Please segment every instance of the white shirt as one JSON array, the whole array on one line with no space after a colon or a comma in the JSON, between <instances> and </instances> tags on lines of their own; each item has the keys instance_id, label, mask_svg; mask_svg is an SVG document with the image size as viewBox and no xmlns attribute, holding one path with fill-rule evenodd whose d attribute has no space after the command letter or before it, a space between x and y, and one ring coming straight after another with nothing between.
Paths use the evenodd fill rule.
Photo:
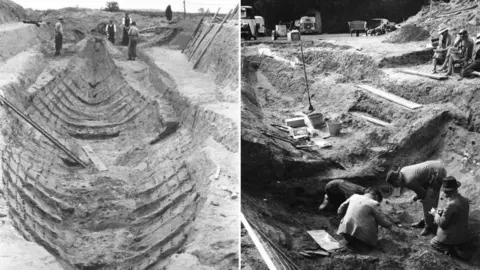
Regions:
<instances>
[{"instance_id":1,"label":"white shirt","mask_svg":"<svg viewBox=\"0 0 480 270\"><path fill-rule=\"evenodd\" d=\"M122 25L125 25L125 16L122 20ZM132 22L132 18L130 16L129 18L130 26Z\"/></svg>"},{"instance_id":2,"label":"white shirt","mask_svg":"<svg viewBox=\"0 0 480 270\"><path fill-rule=\"evenodd\" d=\"M111 25L109 24L108 23L105 29L105 30L108 34L108 27ZM115 33L116 31L116 26L117 25L113 24L114 30Z\"/></svg>"},{"instance_id":3,"label":"white shirt","mask_svg":"<svg viewBox=\"0 0 480 270\"><path fill-rule=\"evenodd\" d=\"M59 34L63 35L63 26L61 22L57 22L55 25L55 34Z\"/></svg>"}]
</instances>

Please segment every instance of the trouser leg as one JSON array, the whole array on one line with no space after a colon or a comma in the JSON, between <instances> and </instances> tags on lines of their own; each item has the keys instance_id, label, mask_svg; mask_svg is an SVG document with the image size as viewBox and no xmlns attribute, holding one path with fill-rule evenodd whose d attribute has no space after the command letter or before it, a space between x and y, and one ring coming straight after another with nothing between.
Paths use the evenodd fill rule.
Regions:
<instances>
[{"instance_id":1,"label":"trouser leg","mask_svg":"<svg viewBox=\"0 0 480 270\"><path fill-rule=\"evenodd\" d=\"M463 69L462 69L461 73L461 77L471 77L473 73L473 71L480 71L480 62L476 62L476 61L471 64L467 66Z\"/></svg>"},{"instance_id":2,"label":"trouser leg","mask_svg":"<svg viewBox=\"0 0 480 270\"><path fill-rule=\"evenodd\" d=\"M434 223L434 219L433 216L428 213L431 209L432 208L437 208L440 194L440 191L429 188L427 191L426 197L422 200L422 204L424 216L425 224L425 228L429 230L433 230L436 226Z\"/></svg>"},{"instance_id":3,"label":"trouser leg","mask_svg":"<svg viewBox=\"0 0 480 270\"><path fill-rule=\"evenodd\" d=\"M55 38L55 52L56 50L55 54L60 54L62 48L63 36L61 35L56 35Z\"/></svg>"},{"instance_id":4,"label":"trouser leg","mask_svg":"<svg viewBox=\"0 0 480 270\"><path fill-rule=\"evenodd\" d=\"M431 247L432 247L437 250L443 253L447 252L451 252L453 246L444 244L437 240L437 237L435 237L431 239L430 243Z\"/></svg>"}]
</instances>

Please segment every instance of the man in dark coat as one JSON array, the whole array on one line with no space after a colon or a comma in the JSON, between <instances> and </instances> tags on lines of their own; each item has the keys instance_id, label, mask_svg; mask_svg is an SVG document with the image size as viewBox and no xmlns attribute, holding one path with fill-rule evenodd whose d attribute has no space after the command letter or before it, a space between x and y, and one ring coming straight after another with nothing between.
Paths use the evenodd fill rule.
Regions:
<instances>
[{"instance_id":1,"label":"man in dark coat","mask_svg":"<svg viewBox=\"0 0 480 270\"><path fill-rule=\"evenodd\" d=\"M132 22L132 20L129 16L129 13L125 13L125 17L122 19L122 23L124 27L122 42L122 45L127 46L128 46L129 42L129 37L128 32Z\"/></svg>"},{"instance_id":2,"label":"man in dark coat","mask_svg":"<svg viewBox=\"0 0 480 270\"><path fill-rule=\"evenodd\" d=\"M448 200L444 210L431 209L430 213L434 218L436 224L438 224L438 228L436 236L431 241L431 246L439 251L451 254L463 255L463 252L458 252L463 244L467 243L469 239L468 225L469 207L469 201L458 192L458 187L460 187L460 183L454 177L450 176L443 179L442 189Z\"/></svg>"},{"instance_id":3,"label":"man in dark coat","mask_svg":"<svg viewBox=\"0 0 480 270\"><path fill-rule=\"evenodd\" d=\"M474 61L463 69L462 68L461 74L461 78L467 77L471 77L472 76L474 71L480 71L480 34L478 34L475 41L476 46L473 58Z\"/></svg>"},{"instance_id":4,"label":"man in dark coat","mask_svg":"<svg viewBox=\"0 0 480 270\"><path fill-rule=\"evenodd\" d=\"M431 208L436 208L438 204L440 194L441 182L442 178L446 177L446 171L443 162L439 160L432 160L404 167L397 171L389 171L386 178L386 181L391 184L398 187L405 187L415 192L417 194L411 199L414 201L420 200L422 204L424 213L424 220L416 224L419 228L424 221L424 228L420 235L425 236L430 233L434 233L435 226L433 218L429 213Z\"/></svg>"},{"instance_id":5,"label":"man in dark coat","mask_svg":"<svg viewBox=\"0 0 480 270\"><path fill-rule=\"evenodd\" d=\"M108 36L108 40L113 44L115 43L115 40L116 26L113 22L113 20L110 20L110 25L109 23L106 27L106 32Z\"/></svg>"},{"instance_id":6,"label":"man in dark coat","mask_svg":"<svg viewBox=\"0 0 480 270\"><path fill-rule=\"evenodd\" d=\"M363 187L344 180L338 179L340 180L333 180L327 183L325 190L325 195L324 200L322 204L319 208L319 210L323 210L327 209L331 207L336 211L340 205L344 202L351 196L355 194L363 195L367 189Z\"/></svg>"}]
</instances>

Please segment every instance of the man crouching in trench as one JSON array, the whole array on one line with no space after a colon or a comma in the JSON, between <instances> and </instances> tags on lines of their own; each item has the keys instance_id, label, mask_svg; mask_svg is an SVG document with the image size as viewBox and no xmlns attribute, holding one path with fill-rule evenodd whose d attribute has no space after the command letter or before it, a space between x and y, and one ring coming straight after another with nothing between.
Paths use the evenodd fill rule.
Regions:
<instances>
[{"instance_id":1,"label":"man crouching in trench","mask_svg":"<svg viewBox=\"0 0 480 270\"><path fill-rule=\"evenodd\" d=\"M436 224L435 226L433 216L429 214L430 208L437 208L440 195L440 189L442 184L441 180L446 176L446 171L443 162L439 160L432 160L404 167L396 171L389 171L386 178L386 182L398 187L405 187L410 189L417 194L411 199L414 201L420 200L423 207L424 219L412 226L415 227L422 227L424 223L424 228L420 235L425 236L429 234L435 234Z\"/></svg>"}]
</instances>

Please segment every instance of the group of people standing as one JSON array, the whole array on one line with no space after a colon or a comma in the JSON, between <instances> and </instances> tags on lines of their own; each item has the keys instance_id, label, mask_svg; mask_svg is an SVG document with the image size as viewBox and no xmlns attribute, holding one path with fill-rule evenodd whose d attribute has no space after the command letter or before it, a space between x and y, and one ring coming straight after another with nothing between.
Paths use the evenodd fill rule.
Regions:
<instances>
[{"instance_id":1,"label":"group of people standing","mask_svg":"<svg viewBox=\"0 0 480 270\"><path fill-rule=\"evenodd\" d=\"M477 35L475 40L469 36L467 29L461 29L457 34L455 41L449 32L449 28L445 27L441 27L439 31L438 45L436 47L432 62L433 66L433 73L437 73L436 65L443 63L438 71L445 71L447 76L452 74L455 65L460 65L462 69L460 75L460 80L466 77L471 77L474 71L480 71L480 34Z\"/></svg>"},{"instance_id":2,"label":"group of people standing","mask_svg":"<svg viewBox=\"0 0 480 270\"><path fill-rule=\"evenodd\" d=\"M469 201L457 192L461 184L452 176L448 176L442 161L434 160L412 165L388 172L386 182L394 186L407 188L415 192L415 196L411 198L411 202L420 201L423 207L423 219L410 225L415 228L423 228L420 236L435 235L430 242L433 248L446 254L455 255L466 260L472 254L464 249L469 243L468 221L469 215ZM386 228L397 234L404 234L387 215L381 211L380 204L384 197L378 189L363 187L344 180L333 180L327 184L325 190L326 194L320 210L325 211L329 209L336 209L339 215L344 215L336 234L342 235L351 246L370 249L377 244L378 225ZM443 191L447 200L445 209L437 209L441 191Z\"/></svg>"},{"instance_id":3,"label":"group of people standing","mask_svg":"<svg viewBox=\"0 0 480 270\"><path fill-rule=\"evenodd\" d=\"M132 20L128 13L125 13L125 18L124 16L122 20L123 30L123 35L121 44L128 47L128 60L134 60L137 56L136 51L136 47L138 42L139 32L138 28L136 26L136 22ZM59 16L59 20L55 26L55 56L60 55L63 43L63 34L64 18ZM105 29L108 39L112 44L115 44L115 34L117 30L116 26L112 20L110 20Z\"/></svg>"}]
</instances>

